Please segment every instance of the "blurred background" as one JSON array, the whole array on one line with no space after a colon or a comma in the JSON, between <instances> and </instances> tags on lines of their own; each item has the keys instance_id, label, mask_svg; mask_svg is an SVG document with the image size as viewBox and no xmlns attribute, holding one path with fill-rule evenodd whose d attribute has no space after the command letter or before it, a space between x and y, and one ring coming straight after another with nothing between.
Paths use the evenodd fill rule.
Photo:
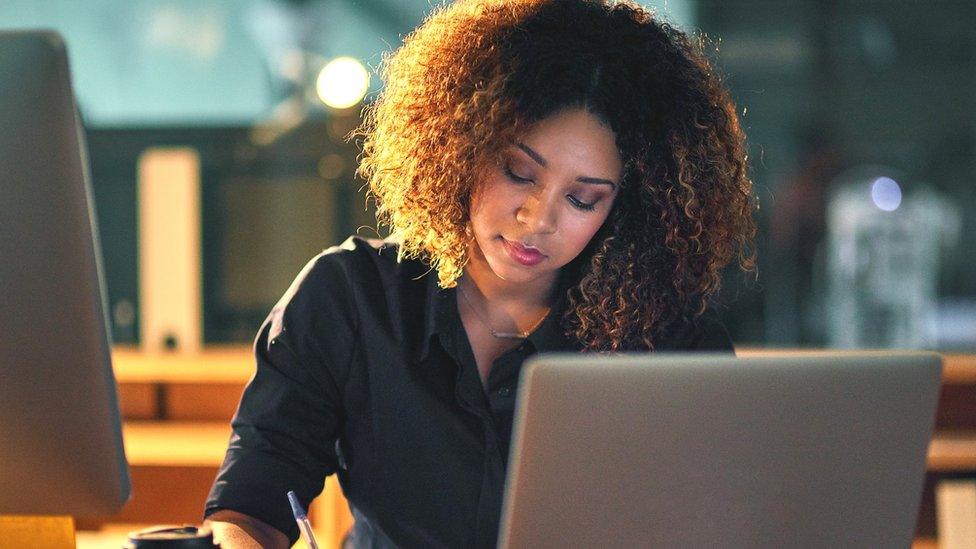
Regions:
<instances>
[{"instance_id":1,"label":"blurred background","mask_svg":"<svg viewBox=\"0 0 976 549\"><path fill-rule=\"evenodd\" d=\"M976 127L976 3L965 1L671 0L647 3L684 30L703 33L735 99L749 140L751 169L758 197L760 277L755 281L729 269L717 307L738 345L778 347L903 347L962 351L976 349L976 271L973 267L976 199L973 185ZM0 28L54 28L66 37L87 136L115 343L140 344L140 188L147 152L172 150L191 151L199 183L199 209L181 214L199 217L199 276L202 286L202 339L204 343L250 343L266 314L310 256L356 232L375 236L373 216L355 174L357 147L344 137L359 124L361 109L383 87L375 68L431 8L426 0L6 0L0 3Z\"/></svg>"}]
</instances>

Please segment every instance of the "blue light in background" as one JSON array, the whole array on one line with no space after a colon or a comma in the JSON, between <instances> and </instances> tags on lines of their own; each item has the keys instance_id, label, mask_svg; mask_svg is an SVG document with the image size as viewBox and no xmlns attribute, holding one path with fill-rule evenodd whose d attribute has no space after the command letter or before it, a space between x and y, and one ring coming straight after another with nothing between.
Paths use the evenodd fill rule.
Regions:
<instances>
[{"instance_id":1,"label":"blue light in background","mask_svg":"<svg viewBox=\"0 0 976 549\"><path fill-rule=\"evenodd\" d=\"M893 211L898 208L902 200L902 192L897 182L888 177L879 177L872 182L871 192L871 196L874 203L878 208L884 211Z\"/></svg>"}]
</instances>

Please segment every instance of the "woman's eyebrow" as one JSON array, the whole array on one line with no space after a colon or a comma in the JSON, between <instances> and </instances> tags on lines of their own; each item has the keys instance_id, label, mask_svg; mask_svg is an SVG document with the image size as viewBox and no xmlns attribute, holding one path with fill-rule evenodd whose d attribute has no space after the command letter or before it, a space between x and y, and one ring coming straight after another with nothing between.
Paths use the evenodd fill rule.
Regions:
<instances>
[{"instance_id":1,"label":"woman's eyebrow","mask_svg":"<svg viewBox=\"0 0 976 549\"><path fill-rule=\"evenodd\" d=\"M611 181L606 179L582 176L575 179L578 181L584 183L594 184L607 185L614 189L616 188L616 184Z\"/></svg>"},{"instance_id":2,"label":"woman's eyebrow","mask_svg":"<svg viewBox=\"0 0 976 549\"><path fill-rule=\"evenodd\" d=\"M520 142L515 145L542 167L547 167L547 160L531 148L523 143ZM607 185L614 189L616 188L616 184L609 180L601 178L583 176L579 176L576 180L583 183Z\"/></svg>"},{"instance_id":3,"label":"woman's eyebrow","mask_svg":"<svg viewBox=\"0 0 976 549\"><path fill-rule=\"evenodd\" d=\"M537 163L543 167L547 167L547 161L538 153L523 143L519 142L517 146Z\"/></svg>"}]
</instances>

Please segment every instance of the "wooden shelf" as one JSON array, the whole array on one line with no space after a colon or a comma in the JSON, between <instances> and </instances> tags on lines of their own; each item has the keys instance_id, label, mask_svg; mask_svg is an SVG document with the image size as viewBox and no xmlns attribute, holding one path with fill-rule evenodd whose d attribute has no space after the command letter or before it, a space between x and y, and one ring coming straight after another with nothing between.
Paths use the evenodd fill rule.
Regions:
<instances>
[{"instance_id":1,"label":"wooden shelf","mask_svg":"<svg viewBox=\"0 0 976 549\"><path fill-rule=\"evenodd\" d=\"M200 353L194 354L164 353L145 353L133 347L114 347L112 351L113 367L118 384L144 383L246 383L254 373L254 355L251 347L242 345L227 345L225 346L210 346Z\"/></svg>"},{"instance_id":2,"label":"wooden shelf","mask_svg":"<svg viewBox=\"0 0 976 549\"><path fill-rule=\"evenodd\" d=\"M943 355L943 383L954 385L976 385L976 354L948 353ZM821 350L809 349L765 349L747 347L735 349L738 357L757 357L773 355L801 356L805 355L820 354L826 352L844 352L842 351L825 349ZM882 350L877 352L886 352Z\"/></svg>"},{"instance_id":3,"label":"wooden shelf","mask_svg":"<svg viewBox=\"0 0 976 549\"><path fill-rule=\"evenodd\" d=\"M943 382L947 384L960 385L976 385L976 354L944 354L944 363Z\"/></svg>"},{"instance_id":4,"label":"wooden shelf","mask_svg":"<svg viewBox=\"0 0 976 549\"><path fill-rule=\"evenodd\" d=\"M131 466L203 466L220 467L226 450L231 430L229 422L176 421L130 421L123 424L123 435L127 460Z\"/></svg>"},{"instance_id":5,"label":"wooden shelf","mask_svg":"<svg viewBox=\"0 0 976 549\"><path fill-rule=\"evenodd\" d=\"M966 431L937 431L933 437L929 447L927 465L927 469L931 472L957 472L976 471L976 432Z\"/></svg>"},{"instance_id":6,"label":"wooden shelf","mask_svg":"<svg viewBox=\"0 0 976 549\"><path fill-rule=\"evenodd\" d=\"M173 353L144 353L132 347L118 347L112 350L113 365L119 389L121 411L126 420L194 420L227 422L235 411L245 385L250 379L255 369L252 348L242 345L212 346L200 353L189 355Z\"/></svg>"}]
</instances>

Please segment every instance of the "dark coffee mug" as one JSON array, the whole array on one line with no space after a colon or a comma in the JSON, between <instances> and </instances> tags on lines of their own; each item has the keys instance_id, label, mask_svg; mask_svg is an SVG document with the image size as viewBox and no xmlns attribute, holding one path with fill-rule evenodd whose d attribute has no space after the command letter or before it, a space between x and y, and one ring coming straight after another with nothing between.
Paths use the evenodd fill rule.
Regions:
<instances>
[{"instance_id":1,"label":"dark coffee mug","mask_svg":"<svg viewBox=\"0 0 976 549\"><path fill-rule=\"evenodd\" d=\"M211 527L205 526L182 525L184 526L155 526L128 534L128 542L122 549L213 549L219 546L214 543Z\"/></svg>"}]
</instances>

